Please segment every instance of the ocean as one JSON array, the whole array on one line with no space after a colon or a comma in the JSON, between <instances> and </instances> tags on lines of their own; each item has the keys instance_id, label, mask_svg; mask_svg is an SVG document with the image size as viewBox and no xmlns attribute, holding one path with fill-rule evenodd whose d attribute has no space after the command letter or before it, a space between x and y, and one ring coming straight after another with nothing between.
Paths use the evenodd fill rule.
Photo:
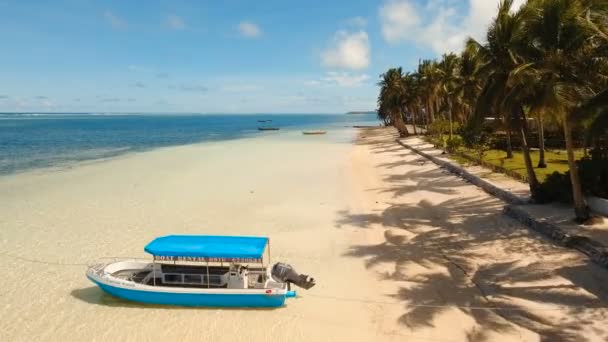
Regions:
<instances>
[{"instance_id":1,"label":"ocean","mask_svg":"<svg viewBox=\"0 0 608 342\"><path fill-rule=\"evenodd\" d=\"M144 151L161 147L261 136L258 127L270 126L282 128L280 132L307 129L323 129L329 131L355 125L379 125L374 114L347 115L343 114L253 114L243 115L221 114L212 115L194 114L91 114L87 113L71 114L2 113L0 117L0 174L9 174L37 168L62 166L77 162L113 157L130 152ZM258 120L273 120L264 123Z\"/></svg>"}]
</instances>

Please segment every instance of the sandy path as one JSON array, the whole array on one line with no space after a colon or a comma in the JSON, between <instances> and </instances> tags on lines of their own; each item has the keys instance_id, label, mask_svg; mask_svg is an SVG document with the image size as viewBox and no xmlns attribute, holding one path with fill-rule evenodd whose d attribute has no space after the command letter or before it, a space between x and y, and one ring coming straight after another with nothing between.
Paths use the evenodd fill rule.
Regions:
<instances>
[{"instance_id":1,"label":"sandy path","mask_svg":"<svg viewBox=\"0 0 608 342\"><path fill-rule=\"evenodd\" d=\"M606 274L577 254L551 245L500 214L501 203L395 145L390 130L369 130L358 144L349 144L351 132L312 138L291 134L161 149L60 171L28 173L0 178L0 251L3 261L0 265L0 341L59 340L87 340L330 341L471 341L588 339L606 340L607 311L560 307L606 304ZM86 281L83 266L47 265L18 259L13 256L56 263L82 263L99 256L144 256L143 245L155 236L172 233L269 235L273 260L291 262L298 270L316 276L319 285L277 310L253 310L197 309L139 305L111 298ZM472 310L460 307L491 305L516 309L511 311Z\"/></svg>"},{"instance_id":2,"label":"sandy path","mask_svg":"<svg viewBox=\"0 0 608 342\"><path fill-rule=\"evenodd\" d=\"M360 206L342 214L341 223L367 231L378 240L376 244L363 243L351 247L348 254L362 259L368 268L387 283L386 288L395 287L392 297L404 304L386 311L384 319L388 327L397 320L402 328L417 336L458 341L562 341L608 340L608 309L599 307L608 307L608 272L590 263L582 255L553 245L500 213L503 203L394 143L393 131L389 129L366 130L353 153L354 170L359 171L358 184L365 185L360 190L366 193ZM502 308L503 310L470 310L469 306Z\"/></svg>"}]
</instances>

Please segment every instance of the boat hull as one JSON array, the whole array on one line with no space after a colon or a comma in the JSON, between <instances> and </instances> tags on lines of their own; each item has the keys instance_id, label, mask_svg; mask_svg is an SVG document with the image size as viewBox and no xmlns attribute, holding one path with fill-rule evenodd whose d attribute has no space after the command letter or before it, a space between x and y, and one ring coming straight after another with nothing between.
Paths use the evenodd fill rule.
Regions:
<instances>
[{"instance_id":1,"label":"boat hull","mask_svg":"<svg viewBox=\"0 0 608 342\"><path fill-rule=\"evenodd\" d=\"M283 306L285 302L286 294L242 293L219 293L206 293L181 291L177 292L164 291L155 291L139 289L135 287L129 288L125 286L108 284L89 277L89 279L97 285L105 292L116 297L131 301L152 304L202 307L279 307Z\"/></svg>"}]
</instances>

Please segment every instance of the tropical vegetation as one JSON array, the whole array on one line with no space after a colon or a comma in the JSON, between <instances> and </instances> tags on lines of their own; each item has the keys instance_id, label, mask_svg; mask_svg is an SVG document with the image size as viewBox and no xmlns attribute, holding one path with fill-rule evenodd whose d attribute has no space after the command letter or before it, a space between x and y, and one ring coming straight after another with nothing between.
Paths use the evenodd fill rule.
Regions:
<instances>
[{"instance_id":1,"label":"tropical vegetation","mask_svg":"<svg viewBox=\"0 0 608 342\"><path fill-rule=\"evenodd\" d=\"M606 193L607 189L595 190L595 186L606 186L608 176L594 171L608 165L608 11L608 0L529 0L519 8L515 8L512 0L502 0L483 41L469 38L460 54L445 54L439 59L421 60L415 70L406 73L400 68L391 68L381 75L378 103L378 116L385 124L394 126L402 137L424 132L441 144L444 149L453 150L465 145L469 150L477 150L481 158L487 151L499 149L504 152L504 159L514 158L514 148L518 148L525 168L525 178L529 184L533 200L540 202L552 200L550 193L537 176L537 171L548 166L546 149L547 135L552 136L551 141L565 151L567 170L561 177L553 176L551 182L561 179L567 186L577 219L583 222L590 217L584 196L591 191ZM533 163L532 155L538 155L538 163ZM586 156L580 160L581 149ZM587 150L594 152L587 157ZM587 169L582 176L584 164Z\"/></svg>"}]
</instances>

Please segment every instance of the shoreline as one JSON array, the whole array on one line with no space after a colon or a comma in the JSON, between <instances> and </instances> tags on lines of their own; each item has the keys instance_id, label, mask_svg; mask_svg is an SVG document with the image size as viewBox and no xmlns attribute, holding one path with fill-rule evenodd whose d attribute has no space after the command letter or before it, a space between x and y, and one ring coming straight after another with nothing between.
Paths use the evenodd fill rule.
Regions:
<instances>
[{"instance_id":1,"label":"shoreline","mask_svg":"<svg viewBox=\"0 0 608 342\"><path fill-rule=\"evenodd\" d=\"M83 161L109 158L135 152L143 152L160 148L210 142L227 141L238 139L256 137L260 135L259 127L265 125L256 121L272 118L274 127L280 127L282 132L290 132L308 129L321 129L332 131L346 125L352 125L372 120L370 115L359 118L350 118L344 115L286 115L274 114L270 116L261 114L243 115L203 115L193 116L147 115L97 116L80 114L70 116L60 115L47 118L7 118L0 123L0 134L6 138L6 144L0 154L0 176L24 172L44 168L58 169L70 167Z\"/></svg>"},{"instance_id":2,"label":"shoreline","mask_svg":"<svg viewBox=\"0 0 608 342\"><path fill-rule=\"evenodd\" d=\"M246 339L388 341L411 339L465 340L472 335L491 341L537 340L541 337L603 339L608 336L601 317L608 317L608 309L582 310L581 305L601 307L608 297L593 281L608 282L608 276L587 263L580 254L554 246L502 214L501 202L403 149L395 142L394 131L385 128L343 129L344 135L327 138L305 138L301 134L269 135L267 139L238 140L216 144L197 144L161 149L42 176L18 175L13 183L0 180L0 189L8 203L0 207L3 229L0 233L0 252L5 258L0 267L0 287L7 302L1 308L0 339L13 341L39 339L166 340L199 340L201 326L207 327L205 338L216 340L233 340L225 331L243 330ZM100 257L118 255L148 258L142 247L154 237L169 234L265 235L271 238L272 262L284 261L316 279L318 285L276 310L162 307L126 302L105 294L84 277L85 266L56 264L77 264ZM51 264L34 263L23 259L46 261ZM510 308L505 313L491 308Z\"/></svg>"},{"instance_id":3,"label":"shoreline","mask_svg":"<svg viewBox=\"0 0 608 342\"><path fill-rule=\"evenodd\" d=\"M260 132L256 130L238 137L219 139L213 139L190 143L162 146L152 146L144 149L132 150L128 147L120 148L122 150L129 150L112 156L60 162L55 165L43 166L38 166L16 170L8 173L0 173L0 183L4 179L24 175L43 175L53 173L69 171L76 168L108 162L147 153L151 153L168 149L193 147L198 146L204 146L210 144L222 144L242 140L250 140L272 138L277 136L296 135L301 135L300 128L291 129L287 128L276 132ZM333 133L344 134L344 127L326 129L329 134ZM357 127L347 126L350 129Z\"/></svg>"}]
</instances>

